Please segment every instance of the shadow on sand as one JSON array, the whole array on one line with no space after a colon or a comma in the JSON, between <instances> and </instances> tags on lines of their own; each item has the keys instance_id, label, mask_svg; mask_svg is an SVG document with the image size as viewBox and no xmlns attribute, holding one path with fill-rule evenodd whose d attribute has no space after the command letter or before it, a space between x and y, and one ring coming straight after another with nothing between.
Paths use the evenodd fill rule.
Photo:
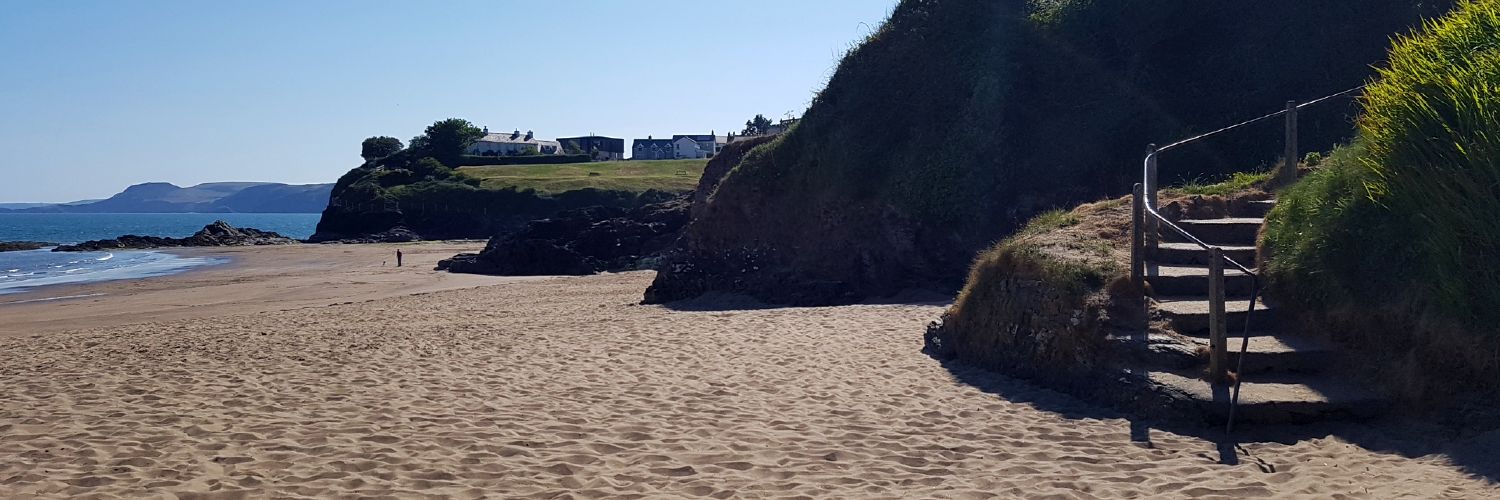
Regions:
<instances>
[{"instance_id":1,"label":"shadow on sand","mask_svg":"<svg viewBox=\"0 0 1500 500\"><path fill-rule=\"evenodd\" d=\"M1129 421L1131 441L1152 448L1152 430L1198 438L1215 444L1218 451L1217 463L1226 465L1253 464L1265 472L1276 472L1276 465L1259 459L1248 453L1242 445L1249 443L1271 443L1290 444L1309 439L1335 437L1374 452L1397 454L1410 458L1439 454L1446 456L1452 464L1470 474L1495 482L1500 479L1500 413L1489 407L1478 409L1460 424L1439 422L1431 416L1390 416L1361 422L1341 421L1294 425L1288 424L1269 425L1237 424L1233 433L1227 433L1223 422L1184 422L1160 420L1127 413L1082 400L1068 394L1041 387L1028 381L974 367L957 360L938 360L959 382L1013 402L1023 403L1071 419L1123 419Z\"/></svg>"}]
</instances>

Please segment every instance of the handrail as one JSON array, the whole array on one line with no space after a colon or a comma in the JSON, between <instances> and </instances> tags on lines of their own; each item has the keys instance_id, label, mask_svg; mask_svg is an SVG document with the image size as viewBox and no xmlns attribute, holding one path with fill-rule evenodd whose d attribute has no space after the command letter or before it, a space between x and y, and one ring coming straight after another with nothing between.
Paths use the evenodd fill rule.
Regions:
<instances>
[{"instance_id":1,"label":"handrail","mask_svg":"<svg viewBox=\"0 0 1500 500\"><path fill-rule=\"evenodd\" d=\"M1144 160L1142 182L1137 188L1137 206L1142 208L1137 212L1135 222L1138 226L1142 221L1142 212L1151 216L1153 224L1162 223L1178 234L1232 266L1252 280L1251 295L1243 329L1241 347L1235 373L1242 371L1252 325L1251 321L1261 290L1261 278L1258 273L1225 254L1221 247L1208 244L1165 217L1158 211L1156 194L1159 187L1152 183L1156 180L1155 163L1160 153L1219 134L1266 120L1287 115L1288 156L1296 153L1296 111L1336 98L1364 90L1367 85L1362 85L1300 104L1289 102L1286 109L1177 141L1158 148L1153 145ZM1224 314L1222 305L1215 306L1214 301L1223 302L1223 268L1210 263L1210 316ZM1240 395L1241 380L1236 376L1225 432L1232 432L1235 414ZM1226 336L1219 322L1221 317L1211 319L1210 334L1212 343L1223 344L1228 338L1218 339L1212 337ZM1284 168L1290 168L1294 176L1297 158L1287 157ZM1155 249L1155 242L1160 236L1160 229L1152 231L1150 248ZM1144 266L1137 267L1137 262L1132 262L1133 274L1140 274ZM1137 228L1136 245L1142 245L1141 228ZM1144 252L1133 251L1133 260L1145 257ZM1220 357L1220 351L1211 349L1213 358ZM1216 359L1210 366L1219 366Z\"/></svg>"}]
</instances>

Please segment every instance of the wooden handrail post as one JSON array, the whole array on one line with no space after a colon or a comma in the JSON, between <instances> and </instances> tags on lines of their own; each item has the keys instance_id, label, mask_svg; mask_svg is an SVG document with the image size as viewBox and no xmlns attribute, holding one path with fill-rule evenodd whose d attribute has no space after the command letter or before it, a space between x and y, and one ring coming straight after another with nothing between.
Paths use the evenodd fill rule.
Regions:
<instances>
[{"instance_id":1,"label":"wooden handrail post","mask_svg":"<svg viewBox=\"0 0 1500 500\"><path fill-rule=\"evenodd\" d=\"M1223 250L1218 247L1210 247L1209 252L1209 275L1208 279L1209 295L1209 317L1210 351L1209 376L1210 381L1215 383L1225 380L1228 366L1227 355L1227 320L1226 315L1224 265Z\"/></svg>"},{"instance_id":2,"label":"wooden handrail post","mask_svg":"<svg viewBox=\"0 0 1500 500\"><path fill-rule=\"evenodd\" d=\"M1281 186L1288 186L1296 182L1298 178L1297 170L1300 162L1298 142L1298 104L1294 101L1288 101L1285 114L1285 147L1283 168L1276 183Z\"/></svg>"},{"instance_id":3,"label":"wooden handrail post","mask_svg":"<svg viewBox=\"0 0 1500 500\"><path fill-rule=\"evenodd\" d=\"M1144 208L1144 186L1140 183L1136 183L1133 188L1132 201L1132 226L1131 263L1131 281L1138 290L1144 290L1145 249L1144 245L1145 225Z\"/></svg>"},{"instance_id":4,"label":"wooden handrail post","mask_svg":"<svg viewBox=\"0 0 1500 500\"><path fill-rule=\"evenodd\" d=\"M1146 168L1145 203L1153 212L1159 208L1158 192L1159 188L1158 179L1158 150L1156 144L1150 144ZM1157 254L1160 236L1160 221L1154 216L1146 218L1146 231L1145 235L1146 249L1146 256L1153 257ZM1157 268L1148 265L1145 270L1147 275L1153 276L1157 275Z\"/></svg>"}]
</instances>

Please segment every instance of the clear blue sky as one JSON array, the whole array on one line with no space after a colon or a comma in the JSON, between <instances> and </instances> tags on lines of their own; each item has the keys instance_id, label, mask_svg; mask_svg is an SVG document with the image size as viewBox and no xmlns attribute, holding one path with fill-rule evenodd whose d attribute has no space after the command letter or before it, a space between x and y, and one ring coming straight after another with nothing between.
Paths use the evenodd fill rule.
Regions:
<instances>
[{"instance_id":1,"label":"clear blue sky","mask_svg":"<svg viewBox=\"0 0 1500 500\"><path fill-rule=\"evenodd\" d=\"M331 182L358 163L359 141L371 135L390 135L406 141L436 119L460 117L494 129L531 129L544 138L594 133L628 139L656 135L737 131L756 112L775 118L804 109L834 69L840 54L882 22L896 0L768 0L745 2L655 0L411 2L377 1L69 1L6 1L0 27L0 202L65 201L108 196L135 182L162 181L183 185L217 181Z\"/></svg>"}]
</instances>

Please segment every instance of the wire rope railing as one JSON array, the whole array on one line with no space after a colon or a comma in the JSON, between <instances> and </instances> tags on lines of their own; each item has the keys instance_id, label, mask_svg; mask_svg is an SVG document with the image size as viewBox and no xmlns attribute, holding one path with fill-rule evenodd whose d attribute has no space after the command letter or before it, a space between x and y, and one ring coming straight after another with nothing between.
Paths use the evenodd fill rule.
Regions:
<instances>
[{"instance_id":1,"label":"wire rope railing","mask_svg":"<svg viewBox=\"0 0 1500 500\"><path fill-rule=\"evenodd\" d=\"M1209 377L1212 384L1228 378L1227 319L1224 273L1227 267L1251 278L1251 292L1242 333L1240 350L1234 373L1242 372L1253 324L1252 320L1262 288L1262 279L1258 271L1226 255L1225 248L1207 243L1164 216L1158 209L1158 158L1161 153L1214 136L1279 117L1285 117L1285 151L1284 162L1274 182L1285 186L1296 180L1298 160L1298 110L1362 91L1366 87L1363 85L1302 103L1289 101L1285 109L1173 142L1160 147L1151 146L1143 163L1142 182L1135 185L1133 192L1132 281L1143 291L1146 278L1157 274L1156 267L1148 264L1146 259L1155 259L1164 226L1208 253L1209 323L1210 347ZM1241 379L1237 376L1234 381L1226 426L1226 432L1232 432L1241 389Z\"/></svg>"}]
</instances>

